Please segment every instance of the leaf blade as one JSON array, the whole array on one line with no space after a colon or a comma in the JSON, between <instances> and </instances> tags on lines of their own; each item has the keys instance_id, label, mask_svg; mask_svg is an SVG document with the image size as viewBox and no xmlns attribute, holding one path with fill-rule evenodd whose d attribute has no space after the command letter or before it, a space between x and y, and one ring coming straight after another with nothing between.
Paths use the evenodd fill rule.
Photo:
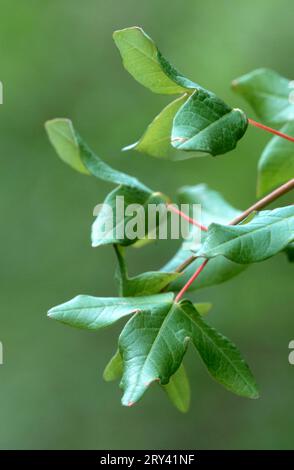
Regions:
<instances>
[{"instance_id":1,"label":"leaf blade","mask_svg":"<svg viewBox=\"0 0 294 470\"><path fill-rule=\"evenodd\" d=\"M243 96L252 107L257 115L265 122L280 124L284 123L290 120L294 120L294 104L289 101L291 89L290 87L291 81L283 77L271 69L262 68L253 71L234 80L232 84L234 91Z\"/></svg>"},{"instance_id":2,"label":"leaf blade","mask_svg":"<svg viewBox=\"0 0 294 470\"><path fill-rule=\"evenodd\" d=\"M68 164L73 168L78 171L85 174L90 174L88 170L83 163L80 154L78 142L72 123L69 119L62 119L57 118L46 122L45 127L50 141L59 156L64 162Z\"/></svg>"},{"instance_id":3,"label":"leaf blade","mask_svg":"<svg viewBox=\"0 0 294 470\"><path fill-rule=\"evenodd\" d=\"M212 224L209 228L208 234L203 245L197 253L200 256L211 258L221 255L233 261L243 264L258 262L268 258L283 250L294 238L294 206L285 206L285 207L259 212L253 219L244 225L232 226L228 226L217 224Z\"/></svg>"},{"instance_id":4,"label":"leaf blade","mask_svg":"<svg viewBox=\"0 0 294 470\"><path fill-rule=\"evenodd\" d=\"M160 306L172 301L174 295L166 293L152 296L123 298L117 297L97 297L82 295L75 297L69 301L50 309L48 313L49 317L71 326L84 329L95 330L106 327L129 315L133 314L139 311L148 311L156 306Z\"/></svg>"},{"instance_id":5,"label":"leaf blade","mask_svg":"<svg viewBox=\"0 0 294 470\"><path fill-rule=\"evenodd\" d=\"M257 398L258 394L254 378L248 366L242 358L235 345L226 338L204 322L200 315L189 301L185 300L180 302L167 305L163 308L156 308L151 313L143 312L131 318L125 326L119 338L119 346L124 365L123 377L121 383L123 390L122 405L131 406L141 398L151 383L157 381L163 386L169 383L170 379L176 372L180 366L186 351L189 339L193 342L208 370L215 379L229 390L239 395L251 398Z\"/></svg>"},{"instance_id":6,"label":"leaf blade","mask_svg":"<svg viewBox=\"0 0 294 470\"><path fill-rule=\"evenodd\" d=\"M223 154L235 148L239 139L241 139L246 131L248 124L247 118L243 111L236 109L230 107L212 93L202 89L195 91L182 106L176 114L174 119L171 139L172 145L176 148L181 150L198 152L214 156Z\"/></svg>"},{"instance_id":7,"label":"leaf blade","mask_svg":"<svg viewBox=\"0 0 294 470\"><path fill-rule=\"evenodd\" d=\"M152 271L143 273L133 277L129 277L125 260L123 247L117 245L115 248L118 264L117 277L119 285L119 292L121 296L140 296L153 295L159 293L169 284L178 277L181 275L175 272L168 272Z\"/></svg>"},{"instance_id":8,"label":"leaf blade","mask_svg":"<svg viewBox=\"0 0 294 470\"><path fill-rule=\"evenodd\" d=\"M122 149L125 150L135 150L157 158L176 159L177 151L171 146L171 136L173 121L175 115L187 98L187 96L185 95L170 103L159 113L149 125L140 139L135 143Z\"/></svg>"},{"instance_id":9,"label":"leaf blade","mask_svg":"<svg viewBox=\"0 0 294 470\"><path fill-rule=\"evenodd\" d=\"M274 136L264 149L258 164L258 172L257 195L260 197L294 177L294 147L293 143L277 136ZM281 130L283 133L294 136L294 122L288 122Z\"/></svg>"},{"instance_id":10,"label":"leaf blade","mask_svg":"<svg viewBox=\"0 0 294 470\"><path fill-rule=\"evenodd\" d=\"M169 64L159 51L153 40L139 27L131 27L113 32L113 38L118 48L123 60L123 64L126 69L139 83L148 88L154 93L169 94L179 94L197 86L192 82L184 77Z\"/></svg>"},{"instance_id":11,"label":"leaf blade","mask_svg":"<svg viewBox=\"0 0 294 470\"><path fill-rule=\"evenodd\" d=\"M202 316L203 316L207 315L210 311L212 307L212 304L208 302L203 302L201 303L195 303L194 306L197 312Z\"/></svg>"},{"instance_id":12,"label":"leaf blade","mask_svg":"<svg viewBox=\"0 0 294 470\"><path fill-rule=\"evenodd\" d=\"M185 368L182 363L173 376L172 375L167 385L163 385L163 389L164 389L171 402L180 412L185 413L189 410L191 398L191 393L189 381Z\"/></svg>"},{"instance_id":13,"label":"leaf blade","mask_svg":"<svg viewBox=\"0 0 294 470\"><path fill-rule=\"evenodd\" d=\"M123 364L121 356L119 350L116 351L116 352L111 358L105 368L103 374L103 379L107 382L115 381L121 377L123 370Z\"/></svg>"},{"instance_id":14,"label":"leaf blade","mask_svg":"<svg viewBox=\"0 0 294 470\"><path fill-rule=\"evenodd\" d=\"M85 174L90 174L104 181L120 185L124 185L139 189L143 191L151 191L147 187L137 180L136 178L114 169L98 157L87 145L75 130L73 124L69 119L61 118L56 118L45 123L45 127L50 141L61 159L75 169Z\"/></svg>"},{"instance_id":15,"label":"leaf blade","mask_svg":"<svg viewBox=\"0 0 294 470\"><path fill-rule=\"evenodd\" d=\"M182 301L181 308L185 315L190 319L192 326L191 338L203 361L212 377L222 384L225 388L238 395L250 398L258 398L259 394L256 385L255 380L248 366L241 356L235 345L228 339L206 323L204 321L189 301Z\"/></svg>"},{"instance_id":16,"label":"leaf blade","mask_svg":"<svg viewBox=\"0 0 294 470\"><path fill-rule=\"evenodd\" d=\"M122 381L122 385L124 392L122 399L122 404L126 406L131 406L140 399L152 382L157 381L163 385L168 383L172 375L176 372L180 365L186 350L185 332L182 328L176 335L172 333L173 329L173 325L181 324L178 307L174 304L169 304L162 308L158 308L148 314L143 312L131 318L124 328L119 339L119 346L124 362L124 372Z\"/></svg>"}]
</instances>

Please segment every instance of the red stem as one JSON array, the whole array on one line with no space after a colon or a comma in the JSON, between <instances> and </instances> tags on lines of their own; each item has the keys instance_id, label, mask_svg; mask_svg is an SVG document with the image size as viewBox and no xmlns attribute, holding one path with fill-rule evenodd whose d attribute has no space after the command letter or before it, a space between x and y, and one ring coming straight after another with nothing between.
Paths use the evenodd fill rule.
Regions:
<instances>
[{"instance_id":1,"label":"red stem","mask_svg":"<svg viewBox=\"0 0 294 470\"><path fill-rule=\"evenodd\" d=\"M248 122L252 125L256 127L264 130L271 133L276 135L289 141L294 142L294 137L292 137L277 130L270 127L264 125L249 118L248 117Z\"/></svg>"},{"instance_id":2,"label":"red stem","mask_svg":"<svg viewBox=\"0 0 294 470\"><path fill-rule=\"evenodd\" d=\"M175 299L175 302L178 302L182 297L191 285L200 274L208 262L210 260L206 259L205 259L203 263L201 264L193 275L184 286L177 295Z\"/></svg>"},{"instance_id":3,"label":"red stem","mask_svg":"<svg viewBox=\"0 0 294 470\"><path fill-rule=\"evenodd\" d=\"M260 200L258 201L230 222L229 225L236 225L240 222L255 210L259 210L275 200L279 197L285 194L294 188L294 178L293 178ZM199 267L196 271L190 278L177 295L175 300L177 303L187 290L199 275L210 259L206 259ZM180 272L193 262L196 258L193 254L179 266L176 270L176 272Z\"/></svg>"},{"instance_id":4,"label":"red stem","mask_svg":"<svg viewBox=\"0 0 294 470\"><path fill-rule=\"evenodd\" d=\"M168 209L179 215L190 223L196 226L202 230L203 231L208 231L208 228L197 221L191 218L183 212L181 211L171 204L168 204Z\"/></svg>"}]
</instances>

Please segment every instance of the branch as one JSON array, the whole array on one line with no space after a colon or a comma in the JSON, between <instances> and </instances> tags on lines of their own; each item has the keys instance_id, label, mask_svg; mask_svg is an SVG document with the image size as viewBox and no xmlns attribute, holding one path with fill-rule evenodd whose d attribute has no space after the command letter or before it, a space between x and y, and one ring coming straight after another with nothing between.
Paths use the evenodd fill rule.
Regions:
<instances>
[{"instance_id":1,"label":"branch","mask_svg":"<svg viewBox=\"0 0 294 470\"><path fill-rule=\"evenodd\" d=\"M262 209L263 208L281 196L285 194L294 188L294 178L286 183L275 190L251 206L246 210L230 222L228 225L236 225L250 215L253 211ZM197 278L205 267L209 260L205 258L205 261L199 266L194 274L190 278L181 290L176 296L175 300L177 303L191 285ZM175 271L180 272L190 265L198 256L192 255L178 267Z\"/></svg>"},{"instance_id":2,"label":"branch","mask_svg":"<svg viewBox=\"0 0 294 470\"><path fill-rule=\"evenodd\" d=\"M208 228L197 221L191 218L183 212L178 209L172 204L167 204L167 208L171 211L179 215L186 220L191 224L195 225L203 231L208 231Z\"/></svg>"},{"instance_id":3,"label":"branch","mask_svg":"<svg viewBox=\"0 0 294 470\"><path fill-rule=\"evenodd\" d=\"M187 267L196 259L196 256L194 255L192 255L188 258L175 269L175 272L181 273Z\"/></svg>"},{"instance_id":4,"label":"branch","mask_svg":"<svg viewBox=\"0 0 294 470\"><path fill-rule=\"evenodd\" d=\"M203 263L199 266L195 272L184 286L177 295L175 299L175 302L178 302L188 289L191 285L196 279L200 274L205 267L209 260L207 259L205 259Z\"/></svg>"},{"instance_id":5,"label":"branch","mask_svg":"<svg viewBox=\"0 0 294 470\"><path fill-rule=\"evenodd\" d=\"M285 194L294 188L294 178L281 186L267 195L265 197L258 201L230 222L229 225L236 225L243 220L254 211L259 210L263 208L281 196Z\"/></svg>"}]
</instances>

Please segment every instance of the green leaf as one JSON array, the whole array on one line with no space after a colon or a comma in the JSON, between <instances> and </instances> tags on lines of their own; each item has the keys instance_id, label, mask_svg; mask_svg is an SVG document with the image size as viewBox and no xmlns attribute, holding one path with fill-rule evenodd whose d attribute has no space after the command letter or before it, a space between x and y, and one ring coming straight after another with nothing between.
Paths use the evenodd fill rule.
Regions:
<instances>
[{"instance_id":1,"label":"green leaf","mask_svg":"<svg viewBox=\"0 0 294 470\"><path fill-rule=\"evenodd\" d=\"M291 82L274 71L266 68L262 68L253 71L233 81L232 85L235 91L244 97L252 107L257 115L265 122L274 123L284 123L290 120L294 120L294 104L290 102Z\"/></svg>"},{"instance_id":2,"label":"green leaf","mask_svg":"<svg viewBox=\"0 0 294 470\"><path fill-rule=\"evenodd\" d=\"M123 60L123 64L126 69L139 83L148 88L155 93L168 94L179 94L199 86L187 79L169 64L167 60L164 58L151 38L139 27L130 27L125 29L119 30L114 32L113 36L115 43L118 48Z\"/></svg>"},{"instance_id":3,"label":"green leaf","mask_svg":"<svg viewBox=\"0 0 294 470\"><path fill-rule=\"evenodd\" d=\"M91 237L93 247L96 247L108 244L121 244L127 246L135 243L138 239L143 238L147 235L149 226L148 221L148 205L151 204L157 205L166 204L166 197L162 194L139 188L126 186L120 186L112 191L106 198L100 211L92 226ZM134 212L130 215L126 215L125 210L129 205L133 205ZM129 224L132 224L131 228L133 233L132 239L128 232ZM155 220L155 226L151 228L155 230L158 226L158 220ZM119 197L122 205L117 208L118 199Z\"/></svg>"},{"instance_id":4,"label":"green leaf","mask_svg":"<svg viewBox=\"0 0 294 470\"><path fill-rule=\"evenodd\" d=\"M185 369L182 363L175 373L170 379L168 384L164 385L163 387L173 405L180 411L185 413L189 410L191 394L189 380Z\"/></svg>"},{"instance_id":5,"label":"green leaf","mask_svg":"<svg viewBox=\"0 0 294 470\"><path fill-rule=\"evenodd\" d=\"M215 95L203 89L199 89L192 94L175 115L172 132L171 142L174 147L181 150L190 151L194 151L206 154L210 154L214 156L228 152L236 147L238 141L244 134L247 128L248 123L247 118L243 111L231 108Z\"/></svg>"},{"instance_id":6,"label":"green leaf","mask_svg":"<svg viewBox=\"0 0 294 470\"><path fill-rule=\"evenodd\" d=\"M171 136L173 120L176 113L187 99L187 95L184 95L166 106L155 118L151 123L139 141L122 149L125 150L135 150L159 158L163 158L173 160L177 160L189 158L191 155L186 152L179 152L174 149L171 144Z\"/></svg>"},{"instance_id":7,"label":"green leaf","mask_svg":"<svg viewBox=\"0 0 294 470\"><path fill-rule=\"evenodd\" d=\"M163 385L167 384L172 376L177 370L181 363L187 347L185 320L182 318L178 304L166 303L166 305L159 306L152 311L136 315L127 323L122 332L119 339L119 346L123 359L124 367L124 371L121 385L124 391L122 402L125 405L130 406L140 399L146 390L152 382L157 381Z\"/></svg>"},{"instance_id":8,"label":"green leaf","mask_svg":"<svg viewBox=\"0 0 294 470\"><path fill-rule=\"evenodd\" d=\"M121 356L119 350L117 350L113 357L110 360L106 366L103 373L103 377L106 382L110 382L116 380L120 378L123 372L123 364Z\"/></svg>"},{"instance_id":9,"label":"green leaf","mask_svg":"<svg viewBox=\"0 0 294 470\"><path fill-rule=\"evenodd\" d=\"M294 147L293 142L288 141L277 136L273 137L265 148L258 163L258 184L257 195L261 196L270 191L294 177ZM294 136L294 121L285 125L281 130L283 133Z\"/></svg>"},{"instance_id":10,"label":"green leaf","mask_svg":"<svg viewBox=\"0 0 294 470\"><path fill-rule=\"evenodd\" d=\"M288 206L280 208L259 212L253 220L244 225L233 226L229 226L217 224L211 224L206 238L202 247L197 251L197 255L211 258L220 255L238 263L252 263L264 260L276 254L284 249L288 244L294 240L294 206Z\"/></svg>"},{"instance_id":11,"label":"green leaf","mask_svg":"<svg viewBox=\"0 0 294 470\"><path fill-rule=\"evenodd\" d=\"M165 305L173 300L173 294L168 293L144 297L128 297L130 298L110 297L101 298L84 295L80 295L67 302L52 308L48 313L49 317L71 326L84 329L95 330L108 326L116 322L125 316L143 311L152 311L152 309L161 305Z\"/></svg>"},{"instance_id":12,"label":"green leaf","mask_svg":"<svg viewBox=\"0 0 294 470\"><path fill-rule=\"evenodd\" d=\"M209 226L212 222L227 223L242 212L233 207L217 192L211 189L206 184L201 184L194 186L185 186L178 191L178 204L201 204L201 216L199 220L202 224ZM247 266L232 262L221 256L211 260L198 278L196 282L192 284L188 291L192 291L222 283L241 273ZM175 255L162 269L164 271L173 271L188 258L194 254L189 248L188 250L185 241ZM182 274L182 275L170 284L169 290L174 291L178 291L185 285L188 280L204 260L196 259ZM202 243L205 239L206 235L202 232ZM199 230L195 228L191 230Z\"/></svg>"},{"instance_id":13,"label":"green leaf","mask_svg":"<svg viewBox=\"0 0 294 470\"><path fill-rule=\"evenodd\" d=\"M218 192L210 188L205 183L192 186L185 186L180 188L177 193L177 199L179 204L191 204L189 205L197 204L201 205L201 216L199 221L204 225L208 226L213 222L225 223L228 222L241 214L241 211L235 208L223 198L223 196Z\"/></svg>"},{"instance_id":14,"label":"green leaf","mask_svg":"<svg viewBox=\"0 0 294 470\"><path fill-rule=\"evenodd\" d=\"M134 296L132 297L140 296L153 295L159 293L169 284L178 277L181 275L175 272L165 273L158 271L152 271L143 273L133 277L129 277L125 261L123 248L116 244L115 249L118 261L118 266L119 268L117 274L119 285L119 292L121 296Z\"/></svg>"},{"instance_id":15,"label":"green leaf","mask_svg":"<svg viewBox=\"0 0 294 470\"><path fill-rule=\"evenodd\" d=\"M86 174L90 174L87 168L83 163L81 158L79 145L77 136L73 127L72 122L68 119L53 119L45 123L45 127L50 141L60 158L66 163L76 170L82 173Z\"/></svg>"},{"instance_id":16,"label":"green leaf","mask_svg":"<svg viewBox=\"0 0 294 470\"><path fill-rule=\"evenodd\" d=\"M207 315L211 309L212 308L212 304L207 302L203 303L195 303L194 306L198 313L202 316Z\"/></svg>"},{"instance_id":17,"label":"green leaf","mask_svg":"<svg viewBox=\"0 0 294 470\"><path fill-rule=\"evenodd\" d=\"M192 341L212 376L228 389L239 395L256 398L257 392L253 376L234 345L227 339L206 324L189 301L183 301L179 303L161 305L149 312L142 312L132 317L125 326L119 338L119 346L124 365L124 370L121 384L124 391L122 401L124 405L130 406L140 399L152 382L156 381L165 386L181 365L183 357L187 349L188 339Z\"/></svg>"},{"instance_id":18,"label":"green leaf","mask_svg":"<svg viewBox=\"0 0 294 470\"><path fill-rule=\"evenodd\" d=\"M151 191L146 186L141 183L135 178L112 168L98 157L86 144L75 130L71 121L68 119L57 118L46 122L45 127L50 141L61 159L78 171L86 174L90 174L102 180L120 185L124 185L137 188L143 191Z\"/></svg>"},{"instance_id":19,"label":"green leaf","mask_svg":"<svg viewBox=\"0 0 294 470\"><path fill-rule=\"evenodd\" d=\"M169 284L177 278L181 276L179 273L169 272L171 273L166 273L155 271L149 271L151 272L146 272L133 277L128 278L127 283L125 287L125 291L124 295L129 296L141 296L152 295L156 294L160 292Z\"/></svg>"}]
</instances>

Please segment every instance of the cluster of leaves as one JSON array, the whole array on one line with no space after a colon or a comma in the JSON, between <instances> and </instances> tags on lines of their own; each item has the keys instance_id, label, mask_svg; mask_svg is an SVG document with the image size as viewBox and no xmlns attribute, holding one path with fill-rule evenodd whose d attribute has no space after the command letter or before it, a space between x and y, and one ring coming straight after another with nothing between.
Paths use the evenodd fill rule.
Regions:
<instances>
[{"instance_id":1,"label":"cluster of leaves","mask_svg":"<svg viewBox=\"0 0 294 470\"><path fill-rule=\"evenodd\" d=\"M128 72L140 83L155 93L164 94L181 94L181 96L167 106L154 119L138 142L124 148L124 150L134 149L156 157L176 160L209 154L214 156L225 153L235 148L238 140L243 136L247 128L248 122L245 113L239 109L233 109L210 91L186 78L180 73L164 58L151 38L138 26L114 32L113 38L122 56L123 63Z\"/></svg>"},{"instance_id":2,"label":"cluster of leaves","mask_svg":"<svg viewBox=\"0 0 294 470\"><path fill-rule=\"evenodd\" d=\"M184 242L178 252L160 271L143 273L131 278L126 267L125 252L127 246L142 244L142 240L116 237L117 230L125 229L129 218L125 215L117 221L112 237L101 234L100 226L107 225L108 213L101 211L92 225L92 246L114 244L118 262L117 274L119 291L118 297L105 298L81 295L50 310L48 316L74 327L97 330L130 316L119 337L117 350L104 371L104 377L108 382L119 378L123 393L122 404L129 406L139 400L151 383L158 382L178 409L185 412L189 407L190 388L183 360L189 342L193 343L211 376L229 390L241 396L256 398L258 393L254 377L234 344L203 320L210 309L210 304L193 304L188 300L174 298L205 258L210 260L190 291L222 283L243 271L249 264L266 259L285 249L293 259L294 206L262 211L234 226L228 224L241 213L224 200L220 194L204 185L182 187L178 192L178 203L202 204L201 223L209 227L200 244L187 248ZM139 141L128 147L161 158L181 159L202 154L218 155L232 150L246 131L248 121L244 112L230 107L214 94L186 78L174 69L162 55L152 40L140 28L134 27L114 32L114 40L121 54L125 68L143 85L156 93L182 94L155 118ZM138 203L142 205L167 203L168 197L152 190L133 177L112 168L98 157L84 142L68 119L54 119L46 123L46 129L50 140L60 158L78 171L115 184L116 188L104 200L115 209L116 196L124 196L126 204ZM263 70L252 73L235 81L234 88L244 95L262 117L275 123L281 120L290 134L293 129L294 107L284 99L289 83L272 72ZM274 138L263 153L259 169L259 193L263 193L294 176L293 171L293 150L290 144ZM177 268L192 254L195 259L181 273ZM200 230L194 226L190 230Z\"/></svg>"}]
</instances>

